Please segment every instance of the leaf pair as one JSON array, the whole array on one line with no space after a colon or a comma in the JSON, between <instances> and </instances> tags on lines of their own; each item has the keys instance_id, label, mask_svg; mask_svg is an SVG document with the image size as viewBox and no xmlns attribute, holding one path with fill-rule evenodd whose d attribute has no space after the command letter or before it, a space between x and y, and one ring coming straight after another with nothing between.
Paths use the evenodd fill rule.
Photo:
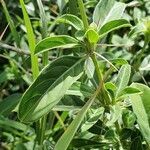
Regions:
<instances>
[{"instance_id":1,"label":"leaf pair","mask_svg":"<svg viewBox=\"0 0 150 150\"><path fill-rule=\"evenodd\" d=\"M80 46L80 45L79 41L72 37L67 35L58 35L56 36L52 36L44 39L37 44L35 48L35 52L33 53L37 54L45 52L52 49L59 48L66 49ZM57 19L56 18L56 23L64 23L68 24L72 26L77 30L83 30L83 24L82 20L81 20L77 17L74 15L68 14L64 14L66 15L63 15Z\"/></svg>"},{"instance_id":2,"label":"leaf pair","mask_svg":"<svg viewBox=\"0 0 150 150\"><path fill-rule=\"evenodd\" d=\"M97 26L97 30L101 38L110 32L117 29L124 27L129 27L131 26L127 20L123 19L121 19L123 15L124 11L126 7L126 4L119 2L114 1L116 0L111 0L103 1L105 0L100 0L100 1L97 5L94 11L93 17L93 21Z\"/></svg>"},{"instance_id":3,"label":"leaf pair","mask_svg":"<svg viewBox=\"0 0 150 150\"><path fill-rule=\"evenodd\" d=\"M93 17L93 21L97 24L98 30L105 24L110 21L114 20L119 19L121 18L124 12L126 5L126 4L119 2L114 1L116 0L111 0L103 1L105 0L100 0L96 7L94 11Z\"/></svg>"}]
</instances>

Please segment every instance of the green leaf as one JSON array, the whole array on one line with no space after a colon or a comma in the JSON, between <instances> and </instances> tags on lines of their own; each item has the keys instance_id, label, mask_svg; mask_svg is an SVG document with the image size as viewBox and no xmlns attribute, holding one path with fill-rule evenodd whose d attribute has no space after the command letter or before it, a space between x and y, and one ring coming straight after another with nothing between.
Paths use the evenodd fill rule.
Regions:
<instances>
[{"instance_id":1,"label":"green leaf","mask_svg":"<svg viewBox=\"0 0 150 150\"><path fill-rule=\"evenodd\" d=\"M65 0L57 0L57 2L59 9L60 13L62 13L64 8L66 5L67 1Z\"/></svg>"},{"instance_id":2,"label":"green leaf","mask_svg":"<svg viewBox=\"0 0 150 150\"><path fill-rule=\"evenodd\" d=\"M133 109L133 110L137 118L137 121L140 127L142 133L145 139L149 145L150 147L150 100L149 102L150 96L150 88L145 85L137 83L133 83L131 86L140 90L141 92L142 90L142 94L139 95L139 94L130 95L132 105Z\"/></svg>"},{"instance_id":3,"label":"green leaf","mask_svg":"<svg viewBox=\"0 0 150 150\"><path fill-rule=\"evenodd\" d=\"M99 88L94 94L87 102L82 108L79 112L76 117L72 122L64 133L60 138L56 144L55 147L55 149L60 150L62 150L62 146L63 148L63 150L65 150L67 149L76 132L85 116L88 110L92 104L99 92Z\"/></svg>"},{"instance_id":4,"label":"green leaf","mask_svg":"<svg viewBox=\"0 0 150 150\"><path fill-rule=\"evenodd\" d=\"M62 112L67 111L65 112L69 111L67 112L73 111L77 111L81 110L82 107L80 106L72 106L60 105L56 105L56 107L55 105L53 109L52 107L52 110L57 111L64 111Z\"/></svg>"},{"instance_id":5,"label":"green leaf","mask_svg":"<svg viewBox=\"0 0 150 150\"><path fill-rule=\"evenodd\" d=\"M110 21L105 24L100 28L99 32L100 38L101 38L107 34L115 30L125 27L130 27L131 26L127 20L123 19L120 19L116 20Z\"/></svg>"},{"instance_id":6,"label":"green leaf","mask_svg":"<svg viewBox=\"0 0 150 150\"><path fill-rule=\"evenodd\" d=\"M105 88L109 93L110 94L112 99L114 99L115 96L114 96L117 88L115 84L111 82L106 82L105 84Z\"/></svg>"},{"instance_id":7,"label":"green leaf","mask_svg":"<svg viewBox=\"0 0 150 150\"><path fill-rule=\"evenodd\" d=\"M21 97L21 94L15 94L11 95L4 99L0 102L0 115L7 116L11 113L11 112L17 105L18 104Z\"/></svg>"},{"instance_id":8,"label":"green leaf","mask_svg":"<svg viewBox=\"0 0 150 150\"><path fill-rule=\"evenodd\" d=\"M107 123L106 121L106 126L110 126L114 125L114 123L118 120L121 115L122 109L120 105L119 104L115 104L117 105L110 106L110 111L111 117L109 121Z\"/></svg>"},{"instance_id":9,"label":"green leaf","mask_svg":"<svg viewBox=\"0 0 150 150\"><path fill-rule=\"evenodd\" d=\"M117 58L110 60L111 62L116 64L118 66L126 64L128 64L128 62L124 59L120 58Z\"/></svg>"},{"instance_id":10,"label":"green leaf","mask_svg":"<svg viewBox=\"0 0 150 150\"><path fill-rule=\"evenodd\" d=\"M74 38L66 35L60 35L56 36L50 37L44 39L37 44L35 48L35 54L38 54L52 49L59 48L72 48L78 46L79 46L79 45L78 41Z\"/></svg>"},{"instance_id":11,"label":"green leaf","mask_svg":"<svg viewBox=\"0 0 150 150\"><path fill-rule=\"evenodd\" d=\"M109 150L109 145L110 143L99 142L94 140L88 139L73 139L72 143L71 141L71 146L68 148L73 147L72 150L73 148L82 149L80 148L85 149L101 149L108 148Z\"/></svg>"},{"instance_id":12,"label":"green leaf","mask_svg":"<svg viewBox=\"0 0 150 150\"><path fill-rule=\"evenodd\" d=\"M85 62L85 72L90 80L91 79L93 78L95 69L94 64L91 58L89 57L88 57Z\"/></svg>"},{"instance_id":13,"label":"green leaf","mask_svg":"<svg viewBox=\"0 0 150 150\"><path fill-rule=\"evenodd\" d=\"M56 20L56 22L59 22L68 24L72 26L77 30L83 30L84 28L84 26L82 20L77 17L77 16L70 14L66 14L64 15L63 15Z\"/></svg>"},{"instance_id":14,"label":"green leaf","mask_svg":"<svg viewBox=\"0 0 150 150\"><path fill-rule=\"evenodd\" d=\"M116 91L117 87L116 89L115 83L114 85L112 82L106 82L105 85L105 87L107 90Z\"/></svg>"},{"instance_id":15,"label":"green leaf","mask_svg":"<svg viewBox=\"0 0 150 150\"><path fill-rule=\"evenodd\" d=\"M68 9L69 7L68 11L70 14L77 15L79 10L78 7L78 2L73 0L69 0L68 3Z\"/></svg>"},{"instance_id":16,"label":"green leaf","mask_svg":"<svg viewBox=\"0 0 150 150\"><path fill-rule=\"evenodd\" d=\"M112 141L116 141L116 139L117 135L114 129L111 129L107 131L106 132L104 136L105 139L108 140Z\"/></svg>"},{"instance_id":17,"label":"green leaf","mask_svg":"<svg viewBox=\"0 0 150 150\"><path fill-rule=\"evenodd\" d=\"M27 13L24 2L23 0L20 0L20 2L23 14L25 24L27 31L27 37L28 41L31 54L31 61L32 67L33 77L34 79L38 76L39 72L38 64L38 60L37 56L34 56L35 42L36 44L35 39L35 38L31 23L30 19Z\"/></svg>"},{"instance_id":18,"label":"green leaf","mask_svg":"<svg viewBox=\"0 0 150 150\"><path fill-rule=\"evenodd\" d=\"M88 131L91 133L99 136L99 135L103 135L105 132L106 134L106 132L108 129L108 127L103 123L104 122L99 119Z\"/></svg>"},{"instance_id":19,"label":"green leaf","mask_svg":"<svg viewBox=\"0 0 150 150\"><path fill-rule=\"evenodd\" d=\"M12 120L10 120L0 116L0 127L3 128L11 127L12 129L16 129L21 131L25 131L23 132L27 131L28 127L28 126L22 123Z\"/></svg>"},{"instance_id":20,"label":"green leaf","mask_svg":"<svg viewBox=\"0 0 150 150\"><path fill-rule=\"evenodd\" d=\"M130 148L130 150L144 150L146 148L143 148L142 141L141 137L139 136L140 137L136 137L132 142Z\"/></svg>"},{"instance_id":21,"label":"green leaf","mask_svg":"<svg viewBox=\"0 0 150 150\"><path fill-rule=\"evenodd\" d=\"M133 26L132 30L129 32L129 36L132 37L133 37L138 34L142 32L144 32L144 24L142 23L137 24L134 28Z\"/></svg>"},{"instance_id":22,"label":"green leaf","mask_svg":"<svg viewBox=\"0 0 150 150\"><path fill-rule=\"evenodd\" d=\"M121 141L122 140L126 140L131 137L132 133L132 130L128 128L123 128L121 131L120 136Z\"/></svg>"},{"instance_id":23,"label":"green leaf","mask_svg":"<svg viewBox=\"0 0 150 150\"><path fill-rule=\"evenodd\" d=\"M60 117L63 123L65 121L68 116L68 112L64 112L66 111L62 112L62 115L61 113ZM59 128L57 129L61 128L62 125L61 124L59 120L57 120L57 122L54 127L54 129ZM54 113L56 114L55 111Z\"/></svg>"},{"instance_id":24,"label":"green leaf","mask_svg":"<svg viewBox=\"0 0 150 150\"><path fill-rule=\"evenodd\" d=\"M74 95L82 97L89 97L94 93L94 89L85 84L80 82L77 82L73 84L69 90L67 90L66 95Z\"/></svg>"},{"instance_id":25,"label":"green leaf","mask_svg":"<svg viewBox=\"0 0 150 150\"><path fill-rule=\"evenodd\" d=\"M119 2L114 1L116 0L100 0L96 7L94 11L93 18L94 23L96 23L99 31L100 27L101 27L108 22L113 20L120 19L122 16L126 6L126 4Z\"/></svg>"},{"instance_id":26,"label":"green leaf","mask_svg":"<svg viewBox=\"0 0 150 150\"><path fill-rule=\"evenodd\" d=\"M27 90L23 96L19 106L19 119L24 122L30 122L34 121L38 119L49 112L61 99L65 94L67 90L71 87L71 85L75 82L81 77L84 66L84 58L80 59L79 57L68 56L64 56L64 57L59 58L52 62L51 64L44 68L38 77L35 81Z\"/></svg>"},{"instance_id":27,"label":"green leaf","mask_svg":"<svg viewBox=\"0 0 150 150\"><path fill-rule=\"evenodd\" d=\"M80 41L84 41L84 39L85 31L83 30L79 30L75 32L75 38L79 40Z\"/></svg>"},{"instance_id":28,"label":"green leaf","mask_svg":"<svg viewBox=\"0 0 150 150\"><path fill-rule=\"evenodd\" d=\"M23 0L20 0L20 2L22 9L24 20L27 31L27 37L31 53L35 52L34 51L35 45L35 38L32 27L31 22L26 10L25 5Z\"/></svg>"},{"instance_id":29,"label":"green leaf","mask_svg":"<svg viewBox=\"0 0 150 150\"><path fill-rule=\"evenodd\" d=\"M90 113L89 111L88 117L84 123L83 124L81 128L81 132L82 132L86 131L94 125L98 120L103 113L104 112L104 108L102 107L99 108L90 110L92 111Z\"/></svg>"},{"instance_id":30,"label":"green leaf","mask_svg":"<svg viewBox=\"0 0 150 150\"><path fill-rule=\"evenodd\" d=\"M129 36L135 38L133 37L137 37L137 35L141 34L145 34L143 35L148 39L146 39L148 43L150 40L150 35L149 37L150 33L150 19L148 18L145 19L137 24L135 27L133 27L129 34Z\"/></svg>"},{"instance_id":31,"label":"green leaf","mask_svg":"<svg viewBox=\"0 0 150 150\"><path fill-rule=\"evenodd\" d=\"M117 78L116 83L117 88L115 96L117 98L120 93L128 84L130 78L131 70L131 66L128 64L126 64L122 66L120 70Z\"/></svg>"},{"instance_id":32,"label":"green leaf","mask_svg":"<svg viewBox=\"0 0 150 150\"><path fill-rule=\"evenodd\" d=\"M97 32L93 29L88 29L86 33L85 34L86 39L87 38L90 43L95 44L98 42L99 38L99 36Z\"/></svg>"},{"instance_id":33,"label":"green leaf","mask_svg":"<svg viewBox=\"0 0 150 150\"><path fill-rule=\"evenodd\" d=\"M142 93L139 89L131 87L126 87L121 91L120 92L118 96L119 97L125 96L129 96L131 94L138 94L136 93L141 94Z\"/></svg>"},{"instance_id":34,"label":"green leaf","mask_svg":"<svg viewBox=\"0 0 150 150\"><path fill-rule=\"evenodd\" d=\"M4 71L1 73L0 74L0 85L5 82L9 80L8 75L7 76L8 72Z\"/></svg>"},{"instance_id":35,"label":"green leaf","mask_svg":"<svg viewBox=\"0 0 150 150\"><path fill-rule=\"evenodd\" d=\"M134 112L127 109L125 109L122 114L122 119L124 126L124 127L128 128L132 128L134 126L136 119L136 117L134 113L132 113Z\"/></svg>"},{"instance_id":36,"label":"green leaf","mask_svg":"<svg viewBox=\"0 0 150 150\"><path fill-rule=\"evenodd\" d=\"M11 32L18 47L19 47L20 43L20 38L18 32L17 33L15 25L13 21L14 20L12 20L8 10L7 9L6 5L4 1L5 0L1 0L2 5L4 10L4 14L5 14L7 21L10 27Z\"/></svg>"},{"instance_id":37,"label":"green leaf","mask_svg":"<svg viewBox=\"0 0 150 150\"><path fill-rule=\"evenodd\" d=\"M83 96L82 98L75 95L74 96L65 94L65 95L57 105L58 106L62 105L69 106L75 106L76 107L77 105L78 109L80 106L80 110L85 103L84 101L83 103Z\"/></svg>"}]
</instances>

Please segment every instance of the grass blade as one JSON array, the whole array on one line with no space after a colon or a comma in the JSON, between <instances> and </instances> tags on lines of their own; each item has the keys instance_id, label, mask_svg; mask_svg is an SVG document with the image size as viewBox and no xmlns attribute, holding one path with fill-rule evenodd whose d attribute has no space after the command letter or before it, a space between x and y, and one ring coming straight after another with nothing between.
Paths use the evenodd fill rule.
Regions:
<instances>
[{"instance_id":1,"label":"grass blade","mask_svg":"<svg viewBox=\"0 0 150 150\"><path fill-rule=\"evenodd\" d=\"M62 146L63 148L63 150L66 150L67 149L75 134L81 123L84 118L85 115L90 107L94 101L98 94L101 89L101 84L93 95L82 108L79 112L75 119L74 119L70 125L58 141L55 146L55 149L58 150L62 150Z\"/></svg>"},{"instance_id":2,"label":"grass blade","mask_svg":"<svg viewBox=\"0 0 150 150\"><path fill-rule=\"evenodd\" d=\"M134 83L130 86L138 89L143 92L141 93L143 94L136 94L130 95L132 105L133 109L134 112L137 118L137 121L141 130L141 131L149 146L150 148L150 105L149 101L150 95L150 89L149 87L142 84L136 83Z\"/></svg>"},{"instance_id":3,"label":"grass blade","mask_svg":"<svg viewBox=\"0 0 150 150\"><path fill-rule=\"evenodd\" d=\"M5 15L8 23L13 36L16 43L19 48L20 46L19 47L20 44L20 39L18 34L16 30L15 24L14 24L13 20L12 20L7 8L5 3L4 0L1 0L2 5L4 10Z\"/></svg>"},{"instance_id":4,"label":"grass blade","mask_svg":"<svg viewBox=\"0 0 150 150\"><path fill-rule=\"evenodd\" d=\"M25 25L27 30L27 34L29 46L31 54L31 59L32 71L34 80L36 77L37 79L37 77L39 73L38 63L38 59L37 56L34 56L34 52L36 41L35 43L35 38L31 23L30 19L27 13L24 2L23 0L20 0L20 3L21 5L24 18Z\"/></svg>"}]
</instances>

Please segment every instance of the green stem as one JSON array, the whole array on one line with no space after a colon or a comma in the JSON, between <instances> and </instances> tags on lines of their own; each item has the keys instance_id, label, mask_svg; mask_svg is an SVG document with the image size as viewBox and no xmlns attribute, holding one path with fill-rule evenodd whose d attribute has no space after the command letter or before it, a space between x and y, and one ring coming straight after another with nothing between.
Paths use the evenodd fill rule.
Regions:
<instances>
[{"instance_id":1,"label":"green stem","mask_svg":"<svg viewBox=\"0 0 150 150\"><path fill-rule=\"evenodd\" d=\"M82 22L83 20L85 30L87 30L89 25L88 22L85 10L83 1L82 0L78 0L78 6L79 4L80 13L82 18ZM99 68L98 62L95 54L93 52L91 56L91 57L95 66L96 72L98 76L100 82L104 81L103 80L103 77L101 72ZM88 52L92 51L90 52L94 51L94 47L95 46L91 45L88 41L86 42L88 51Z\"/></svg>"},{"instance_id":2,"label":"green stem","mask_svg":"<svg viewBox=\"0 0 150 150\"><path fill-rule=\"evenodd\" d=\"M53 111L56 117L60 123L64 130L65 132L66 129L65 125L63 121L57 112L58 111Z\"/></svg>"},{"instance_id":3,"label":"green stem","mask_svg":"<svg viewBox=\"0 0 150 150\"><path fill-rule=\"evenodd\" d=\"M102 87L101 90L101 96L104 98L105 102L104 100L104 105L109 105L111 101L107 91L105 89L103 76L99 67L98 61L94 52L91 56L92 60L94 64L97 76L98 76L99 82L101 82Z\"/></svg>"},{"instance_id":4,"label":"green stem","mask_svg":"<svg viewBox=\"0 0 150 150\"><path fill-rule=\"evenodd\" d=\"M105 101L104 103L107 105L110 103L110 99L108 94L106 90L105 89L103 80L103 76L100 69L99 68L98 61L94 52L93 54L94 49L95 51L95 46L90 43L89 41L85 41L87 46L87 52L91 53L91 56L90 57L92 58L95 68L99 81L100 82L101 82L102 87L101 91L102 89L102 96L104 97ZM84 29L87 30L89 25L88 22L85 10L83 1L82 0L78 0L78 4L79 6L80 12L84 26Z\"/></svg>"},{"instance_id":5,"label":"green stem","mask_svg":"<svg viewBox=\"0 0 150 150\"><path fill-rule=\"evenodd\" d=\"M119 148L118 146L118 150L122 149L123 150L124 144L122 140L121 142L120 135L121 131L121 127L118 121L115 122L116 132L118 136L117 139Z\"/></svg>"},{"instance_id":6,"label":"green stem","mask_svg":"<svg viewBox=\"0 0 150 150\"><path fill-rule=\"evenodd\" d=\"M86 14L83 1L82 0L78 0L78 6L79 4L80 13L82 18L82 22L83 20L85 30L88 29L88 25L89 26ZM99 80L99 81L103 81L103 79L101 71L100 71L97 59L94 53L91 55L91 57L95 66L96 72L98 76ZM95 50L91 48L93 47L87 40L87 43L86 43L88 47L88 49L91 49L87 51L91 51Z\"/></svg>"},{"instance_id":7,"label":"green stem","mask_svg":"<svg viewBox=\"0 0 150 150\"><path fill-rule=\"evenodd\" d=\"M99 68L99 65L95 54L93 53L91 56L92 60L94 64L95 68L99 81L100 82L103 82L103 76ZM102 83L102 84L103 84L104 83Z\"/></svg>"},{"instance_id":8,"label":"green stem","mask_svg":"<svg viewBox=\"0 0 150 150\"><path fill-rule=\"evenodd\" d=\"M78 0L78 4L79 6L80 12L84 26L85 30L87 30L89 25L88 22L85 10L83 1L82 0Z\"/></svg>"},{"instance_id":9,"label":"green stem","mask_svg":"<svg viewBox=\"0 0 150 150\"><path fill-rule=\"evenodd\" d=\"M43 144L44 138L45 140L45 135L46 125L47 115L45 115L40 121L40 131L39 136L40 134L39 141L39 145L42 146Z\"/></svg>"}]
</instances>

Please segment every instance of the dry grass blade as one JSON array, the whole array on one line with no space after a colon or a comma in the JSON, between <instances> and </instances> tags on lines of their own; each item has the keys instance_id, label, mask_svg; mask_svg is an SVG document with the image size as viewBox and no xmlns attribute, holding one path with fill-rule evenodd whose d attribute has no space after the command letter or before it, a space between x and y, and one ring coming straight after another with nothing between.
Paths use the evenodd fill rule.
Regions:
<instances>
[{"instance_id":1,"label":"dry grass blade","mask_svg":"<svg viewBox=\"0 0 150 150\"><path fill-rule=\"evenodd\" d=\"M1 33L0 37L0 41L1 41L9 25L9 23L5 28L3 32Z\"/></svg>"}]
</instances>

